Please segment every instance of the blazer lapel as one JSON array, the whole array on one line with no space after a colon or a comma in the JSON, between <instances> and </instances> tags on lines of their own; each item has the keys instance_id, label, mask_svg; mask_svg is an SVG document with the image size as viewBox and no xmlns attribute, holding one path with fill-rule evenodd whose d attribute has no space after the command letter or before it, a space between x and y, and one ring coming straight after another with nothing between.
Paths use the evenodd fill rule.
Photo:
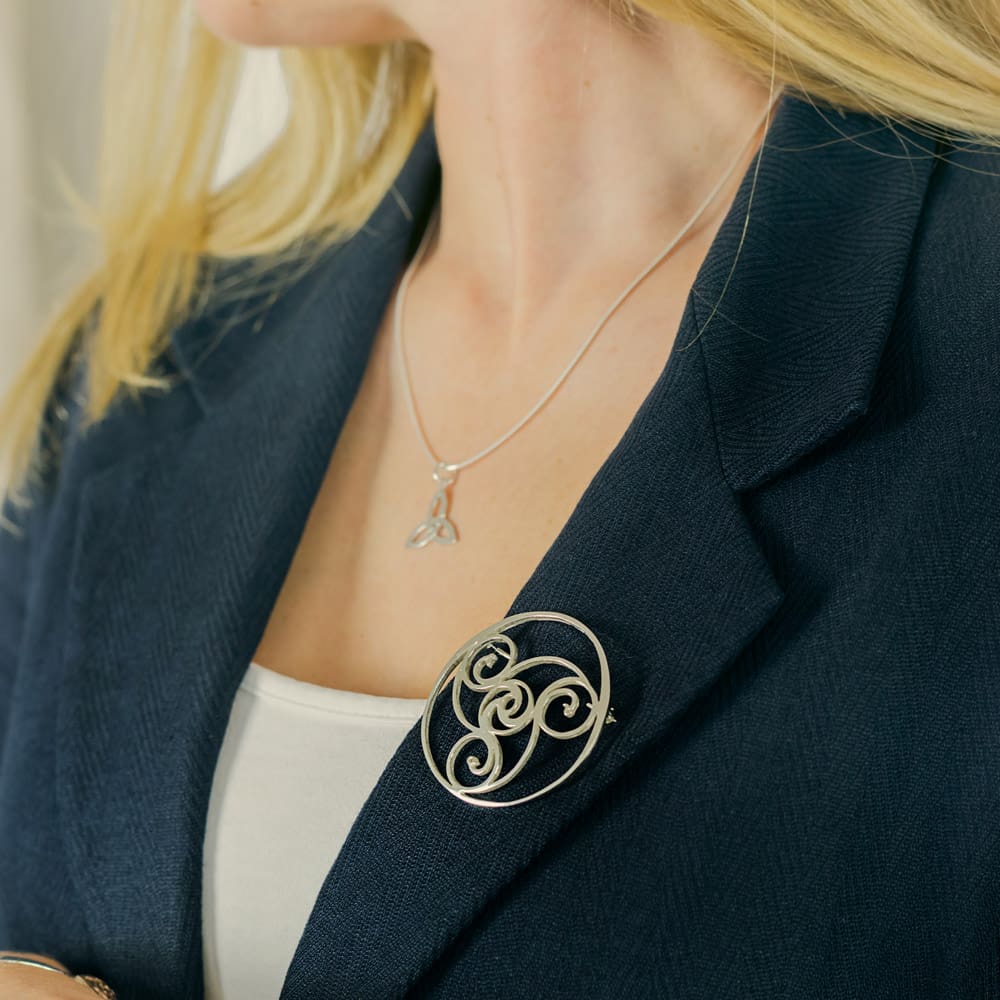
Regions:
<instances>
[{"instance_id":1,"label":"blazer lapel","mask_svg":"<svg viewBox=\"0 0 1000 1000\"><path fill-rule=\"evenodd\" d=\"M202 996L200 863L211 778L235 692L267 623L360 379L381 310L410 246L411 228L427 221L409 208L424 205L440 179L432 133L425 128L395 185L354 239L328 251L313 269L271 306L266 328L258 323L263 302L216 311L174 330L172 356L188 378L201 418L150 433L149 441L81 482L65 622L64 674L57 725L57 793L70 870L77 874L85 916L106 975L124 994L151 999ZM95 428L107 442L115 427Z\"/></svg>"},{"instance_id":2,"label":"blazer lapel","mask_svg":"<svg viewBox=\"0 0 1000 1000\"><path fill-rule=\"evenodd\" d=\"M778 614L784 593L742 509L739 492L786 468L865 411L883 339L891 321L932 160L902 156L901 142L918 138L909 128L884 129L866 115L846 115L833 125L818 108L786 94L777 106L759 167L749 230L722 306L704 326L738 247L754 172L752 165L688 297L674 350L646 401L507 613L550 609L574 615L594 630L609 656L615 724L604 727L594 753L570 781L537 800L507 809L480 809L453 798L433 779L423 758L418 726L409 733L369 798L321 889L287 975L281 1000L323 997L384 998L404 995L487 902L647 752L666 752L678 718L738 663L763 649L763 629ZM440 179L432 121L428 122L396 183L360 234L328 255L273 306L266 337L244 316L202 357L207 320L177 329L173 349L205 414L194 425L176 428L83 482L66 627L66 674L58 721L59 793L68 854L94 938L109 955L105 973L148 998L201 994L201 853L212 774L236 687L266 625L364 367L391 289L430 216ZM865 139L838 141L838 129Z\"/></svg>"},{"instance_id":3,"label":"blazer lapel","mask_svg":"<svg viewBox=\"0 0 1000 1000\"><path fill-rule=\"evenodd\" d=\"M364 807L323 886L288 973L281 1000L327 997L380 1000L404 995L441 952L501 888L576 820L624 769L642 766L642 753L665 745L678 716L719 677L777 610L783 595L719 467L700 354L675 352L624 439L603 466L539 566L514 599L508 613L554 609L574 616L593 629L608 654L614 723L603 727L594 751L570 781L535 800L506 808L483 808L460 801L442 788L427 769L417 728L408 734ZM569 644L531 651L563 654L576 662L576 647ZM436 701L438 717L449 712L447 688ZM694 329L690 306L682 329L685 337Z\"/></svg>"},{"instance_id":4,"label":"blazer lapel","mask_svg":"<svg viewBox=\"0 0 1000 1000\"><path fill-rule=\"evenodd\" d=\"M569 783L540 798L506 809L476 808L449 795L429 774L416 728L406 738L362 811L323 886L287 976L281 1000L326 996L378 1000L419 992L419 978L500 890L563 834L624 770L642 766L645 753L666 753L680 716L737 664L763 649L762 629L778 614L785 593L752 533L737 492L785 468L865 411L881 346L892 320L932 158L902 144L919 138L909 130L876 129L866 116L845 116L834 126L812 104L782 99L761 162L748 236L728 295L711 324L704 323L732 265L752 184L752 167L704 263L683 314L677 344L654 388L541 563L507 611L559 610L574 615L595 630L610 658L611 700L618 721L601 733L594 754ZM436 711L448 712L448 690L438 698ZM719 446L713 424L713 409L725 443ZM863 139L838 139L837 128Z\"/></svg>"}]
</instances>

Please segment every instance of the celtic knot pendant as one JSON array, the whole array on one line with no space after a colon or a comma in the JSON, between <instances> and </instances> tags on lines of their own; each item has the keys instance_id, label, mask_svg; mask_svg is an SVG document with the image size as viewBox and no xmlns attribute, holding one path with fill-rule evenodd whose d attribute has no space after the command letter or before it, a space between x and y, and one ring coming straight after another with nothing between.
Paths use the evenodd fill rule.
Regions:
<instances>
[{"instance_id":1,"label":"celtic knot pendant","mask_svg":"<svg viewBox=\"0 0 1000 1000\"><path fill-rule=\"evenodd\" d=\"M570 777L590 754L606 724L616 721L610 710L610 679L606 654L594 633L578 619L553 610L513 614L473 636L450 658L427 699L421 726L421 737L425 758L435 779L453 795L470 804L495 807L520 804L543 795ZM595 653L597 664L586 671L568 659L553 652L520 659L518 647L507 631L531 620L559 622L583 634ZM449 749L432 749L431 724L435 701L450 679L452 684L450 709L443 731L455 734ZM535 774L527 767L541 741L549 743ZM487 796L516 783L524 793L512 799L507 791L501 798ZM567 750L552 754L553 740L568 743ZM466 709L470 702L475 702L475 717Z\"/></svg>"},{"instance_id":2,"label":"celtic knot pendant","mask_svg":"<svg viewBox=\"0 0 1000 1000\"><path fill-rule=\"evenodd\" d=\"M455 544L458 539L456 528L448 516L449 499L446 491L457 479L457 471L443 462L438 462L432 473L437 487L430 504L427 518L416 527L406 540L406 548L421 548L433 541L444 544Z\"/></svg>"}]
</instances>

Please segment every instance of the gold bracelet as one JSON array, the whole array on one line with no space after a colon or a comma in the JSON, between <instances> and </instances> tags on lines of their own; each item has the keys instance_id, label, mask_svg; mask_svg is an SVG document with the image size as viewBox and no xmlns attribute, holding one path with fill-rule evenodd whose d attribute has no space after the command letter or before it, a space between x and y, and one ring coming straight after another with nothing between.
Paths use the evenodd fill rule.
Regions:
<instances>
[{"instance_id":1,"label":"gold bracelet","mask_svg":"<svg viewBox=\"0 0 1000 1000\"><path fill-rule=\"evenodd\" d=\"M46 970L70 977L75 981L87 986L103 1000L117 1000L117 995L111 987L98 977L86 974L79 974L75 975L58 966L40 960L0 955L0 963L17 964Z\"/></svg>"},{"instance_id":2,"label":"gold bracelet","mask_svg":"<svg viewBox=\"0 0 1000 1000\"><path fill-rule=\"evenodd\" d=\"M76 981L87 985L96 994L104 1000L117 1000L116 994L109 985L98 977L86 974L78 974L71 977Z\"/></svg>"}]
</instances>

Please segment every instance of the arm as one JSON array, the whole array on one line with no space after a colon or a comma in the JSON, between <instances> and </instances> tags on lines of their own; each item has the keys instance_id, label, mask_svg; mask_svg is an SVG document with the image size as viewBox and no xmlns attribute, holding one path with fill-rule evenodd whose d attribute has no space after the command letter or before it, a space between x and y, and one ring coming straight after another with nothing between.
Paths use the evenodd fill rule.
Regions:
<instances>
[{"instance_id":1,"label":"arm","mask_svg":"<svg viewBox=\"0 0 1000 1000\"><path fill-rule=\"evenodd\" d=\"M0 510L0 602L0 758L4 743L26 609L26 581L29 565L31 509L23 511L6 500Z\"/></svg>"},{"instance_id":2,"label":"arm","mask_svg":"<svg viewBox=\"0 0 1000 1000\"><path fill-rule=\"evenodd\" d=\"M78 345L75 341L63 359L62 366L50 391L39 430L40 440L45 442L46 453L52 460L41 477L42 482L32 482L29 487L32 503L25 509L15 505L0 493L0 762L2 758L8 725L16 671L21 648L27 609L27 599L32 552L44 521L44 510L58 481L59 456L79 412L85 371Z\"/></svg>"},{"instance_id":3,"label":"arm","mask_svg":"<svg viewBox=\"0 0 1000 1000\"><path fill-rule=\"evenodd\" d=\"M25 635L33 561L45 522L54 484L58 479L48 469L44 476L31 480L28 490L32 502L26 507L16 505L0 491L0 775L3 770L6 743L11 724L14 718L14 695ZM0 1000L10 997L71 997L80 995L80 985L69 978L64 985L56 973L48 971L49 982L45 981L46 970L8 963L0 963ZM50 447L61 448L71 408L66 387L66 365L50 395L43 419L42 433ZM0 955L42 959L61 968L61 963L38 955L3 950L0 945ZM0 911L0 928L4 925Z\"/></svg>"},{"instance_id":4,"label":"arm","mask_svg":"<svg viewBox=\"0 0 1000 1000\"><path fill-rule=\"evenodd\" d=\"M20 648L26 605L27 576L31 541L30 527L35 507L23 512L8 501L3 504L0 520L0 757L7 727L11 696ZM88 997L93 1000L96 994L90 987L66 975L62 976L48 970L9 963L0 962L0 1000L84 1000ZM37 959L68 972L58 959L33 953L0 951L0 956ZM7 522L11 522L17 533L13 531Z\"/></svg>"}]
</instances>

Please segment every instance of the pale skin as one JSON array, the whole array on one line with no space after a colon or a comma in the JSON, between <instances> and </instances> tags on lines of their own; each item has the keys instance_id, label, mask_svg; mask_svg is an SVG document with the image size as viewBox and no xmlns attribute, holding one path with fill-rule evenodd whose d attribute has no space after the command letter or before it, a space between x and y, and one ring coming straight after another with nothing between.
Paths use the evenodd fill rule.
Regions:
<instances>
[{"instance_id":1,"label":"pale skin","mask_svg":"<svg viewBox=\"0 0 1000 1000\"><path fill-rule=\"evenodd\" d=\"M769 90L687 25L650 20L646 34L631 32L600 3L583 0L478 0L472 4L444 0L198 0L202 15L215 30L251 44L327 44L416 36L432 49L437 90L436 127L443 170L441 228L410 284L405 313L405 338L418 411L434 450L449 461L462 460L492 442L527 412L558 375L608 306L693 215L768 106ZM460 543L406 550L404 540L426 514L433 490L431 467L407 416L391 341L391 302L378 331L369 364L255 659L270 669L313 683L382 695L424 698L449 655L476 631L502 618L653 385L672 348L686 296L759 142L753 141L719 196L692 232L618 309L569 378L541 412L497 451L462 471L450 495Z\"/></svg>"},{"instance_id":2,"label":"pale skin","mask_svg":"<svg viewBox=\"0 0 1000 1000\"><path fill-rule=\"evenodd\" d=\"M435 125L442 165L441 228L409 286L404 334L417 407L433 448L447 460L460 461L492 442L525 414L558 375L613 300L689 219L747 138L768 104L769 89L686 24L649 20L644 33L632 33L594 0L196 0L202 18L218 34L252 45L323 45L418 37L432 50L437 94ZM426 514L433 488L428 461L408 420L391 341L392 300L379 326L368 366L254 659L268 668L312 683L381 695L424 698L448 656L472 634L503 617L652 387L673 346L683 308L698 270L759 145L754 140L702 220L614 314L569 378L541 412L501 448L462 471L451 496L460 542L406 550L404 540ZM51 973L0 964L0 999L93 997L87 988Z\"/></svg>"}]
</instances>

